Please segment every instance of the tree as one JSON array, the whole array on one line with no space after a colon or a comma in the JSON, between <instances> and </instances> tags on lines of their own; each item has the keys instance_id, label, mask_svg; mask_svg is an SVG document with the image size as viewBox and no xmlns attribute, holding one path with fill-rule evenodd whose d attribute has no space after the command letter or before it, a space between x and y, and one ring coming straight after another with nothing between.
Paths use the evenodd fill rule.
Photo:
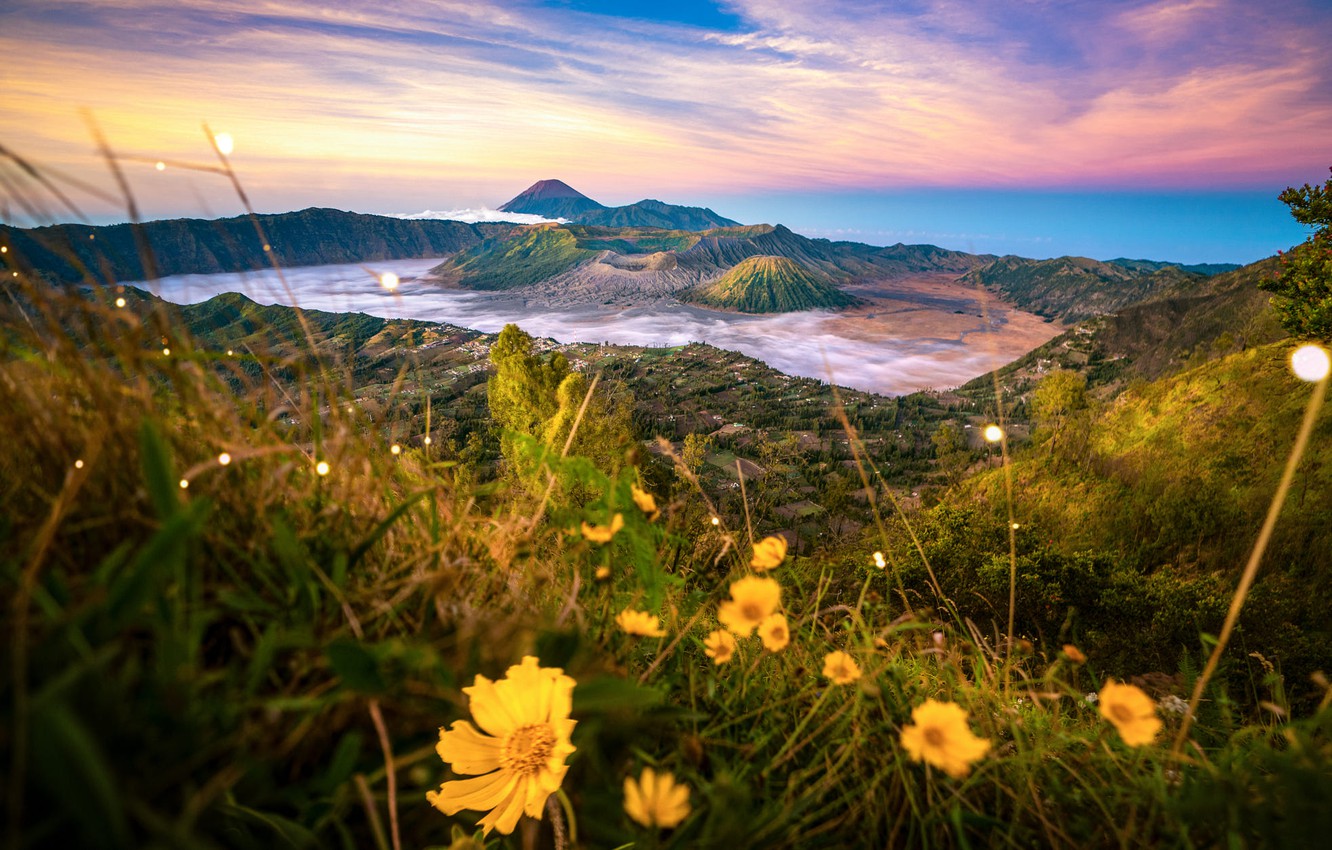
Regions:
<instances>
[{"instance_id":1,"label":"tree","mask_svg":"<svg viewBox=\"0 0 1332 850\"><path fill-rule=\"evenodd\" d=\"M954 421L950 420L942 423L931 437L938 465L949 485L954 486L959 482L971 460L971 454L966 442L963 431Z\"/></svg>"},{"instance_id":2,"label":"tree","mask_svg":"<svg viewBox=\"0 0 1332 850\"><path fill-rule=\"evenodd\" d=\"M1048 434L1051 456L1055 453L1062 436L1071 423L1088 408L1085 377L1077 372L1061 369L1049 373L1038 385L1033 395L1031 409L1033 421Z\"/></svg>"},{"instance_id":3,"label":"tree","mask_svg":"<svg viewBox=\"0 0 1332 850\"><path fill-rule=\"evenodd\" d=\"M534 339L515 324L507 324L490 350L490 359L496 371L488 381L487 396L492 419L501 430L501 448L504 458L512 464L515 459L514 435L541 437L546 422L555 416L558 408L557 392L560 384L570 373L567 359L558 352L548 358L538 358L532 353Z\"/></svg>"},{"instance_id":4,"label":"tree","mask_svg":"<svg viewBox=\"0 0 1332 850\"><path fill-rule=\"evenodd\" d=\"M1317 188L1306 184L1298 189L1289 187L1278 196L1290 209L1292 216L1302 224L1315 228L1315 232L1305 241L1282 256L1280 270L1276 278L1259 282L1258 287L1275 294L1272 302L1283 327L1294 336L1332 341L1332 179Z\"/></svg>"},{"instance_id":5,"label":"tree","mask_svg":"<svg viewBox=\"0 0 1332 850\"><path fill-rule=\"evenodd\" d=\"M631 438L629 405L622 398L600 385L578 420L590 383L586 377L570 369L567 359L558 352L542 358L533 354L533 338L512 323L504 328L489 353L496 372L488 382L487 395L492 418L501 431L501 451L510 473L536 489L544 488L546 479L541 467L534 465L531 453L522 451L521 437L535 438L556 454L562 451L576 421L578 428L569 453L588 458L601 470L609 473L618 465Z\"/></svg>"},{"instance_id":6,"label":"tree","mask_svg":"<svg viewBox=\"0 0 1332 850\"><path fill-rule=\"evenodd\" d=\"M681 460L685 468L696 475L700 471L707 456L713 450L713 441L711 436L698 433L689 433L685 438L682 449Z\"/></svg>"}]
</instances>

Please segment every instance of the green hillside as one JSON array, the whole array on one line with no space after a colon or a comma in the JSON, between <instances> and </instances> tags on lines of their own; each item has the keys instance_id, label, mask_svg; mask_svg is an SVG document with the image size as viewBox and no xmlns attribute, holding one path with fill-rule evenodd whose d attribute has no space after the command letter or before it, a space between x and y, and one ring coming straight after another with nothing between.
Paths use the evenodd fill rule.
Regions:
<instances>
[{"instance_id":1,"label":"green hillside","mask_svg":"<svg viewBox=\"0 0 1332 850\"><path fill-rule=\"evenodd\" d=\"M1049 590L1043 628L1058 630L1064 616L1108 640L1123 642L1112 622L1136 619L1141 626L1135 647L1102 647L1105 653L1138 653L1145 662L1170 670L1179 654L1194 647L1197 631L1213 632L1261 526L1312 389L1292 375L1287 359L1295 344L1288 340L1240 351L1126 390L1111 401L1070 415L1060 439L1051 443L1051 424L1038 422L1034 445L1016 453L1013 468L1014 513L1021 526L1020 541L1033 552L1032 581L1046 569L1039 564L1067 563L1090 552L1102 561L1102 578L1067 576L1082 589ZM1326 506L1332 498L1332 417L1321 416L1264 559L1261 576L1241 622L1249 647L1277 656L1294 689L1302 689L1313 671L1326 668L1332 644L1324 603L1332 589L1332 528L1326 521ZM979 506L992 517L982 525L1006 523L1004 474L998 469L981 473L944 500L953 506ZM1093 643L1085 633L1080 646Z\"/></svg>"},{"instance_id":2,"label":"green hillside","mask_svg":"<svg viewBox=\"0 0 1332 850\"><path fill-rule=\"evenodd\" d=\"M990 288L1006 300L1025 310L1053 319L1076 321L1099 315L1112 313L1126 306L1187 283L1201 280L1202 276L1186 272L1175 266L1159 268L1135 268L1078 257L1062 257L1045 260L1035 260L1006 255L966 274L961 282Z\"/></svg>"},{"instance_id":3,"label":"green hillside","mask_svg":"<svg viewBox=\"0 0 1332 850\"><path fill-rule=\"evenodd\" d=\"M699 241L700 233L649 228L570 226L568 230L576 236L579 248L595 251L609 250L624 254L651 253L662 251L686 251Z\"/></svg>"},{"instance_id":4,"label":"green hillside","mask_svg":"<svg viewBox=\"0 0 1332 850\"><path fill-rule=\"evenodd\" d=\"M1280 461L1288 450L1308 396L1308 385L1294 378L1286 361L1294 343L1283 341L1238 352L1149 383L1138 383L1110 401L1084 425L1072 458L1030 456L1017 464L1021 510L1070 549L1116 540L1147 561L1220 568L1239 563L1252 535L1228 533L1233 527L1256 531L1279 475ZM1332 491L1332 418L1324 418L1316 432L1297 492L1274 542L1276 562L1320 562L1332 548L1332 528L1317 520ZM980 486L998 486L997 478L985 478Z\"/></svg>"},{"instance_id":5,"label":"green hillside","mask_svg":"<svg viewBox=\"0 0 1332 850\"><path fill-rule=\"evenodd\" d=\"M1246 348L1273 342L1286 336L1269 304L1270 296L1257 288L1257 282L1276 274L1277 258L1269 258L1238 269L1196 281L1190 280L1144 301L1121 308L1114 314L1087 319L998 371L1010 409L1021 401L1044 373L1053 367L1083 372L1090 386L1110 395L1134 380L1155 379ZM994 377L986 373L960 388L961 393L977 402L993 398Z\"/></svg>"},{"instance_id":6,"label":"green hillside","mask_svg":"<svg viewBox=\"0 0 1332 850\"><path fill-rule=\"evenodd\" d=\"M843 292L825 276L817 275L790 259L778 256L755 256L741 261L718 280L682 294L682 300L707 306L749 313L778 313L817 309L834 309L858 303L855 298Z\"/></svg>"},{"instance_id":7,"label":"green hillside","mask_svg":"<svg viewBox=\"0 0 1332 850\"><path fill-rule=\"evenodd\" d=\"M456 221L410 220L316 208L274 215L244 216L214 220L180 219L102 226L66 224L30 229L0 226L0 241L11 248L10 261L60 282L79 282L106 276L119 281L143 280L156 276L246 271L272 267L273 262L285 267L443 256L480 243L486 238L512 231L512 224L468 224ZM255 229L256 222L262 230L270 251ZM150 251L140 252L140 236Z\"/></svg>"},{"instance_id":8,"label":"green hillside","mask_svg":"<svg viewBox=\"0 0 1332 850\"><path fill-rule=\"evenodd\" d=\"M488 240L455 256L431 271L468 288L482 290L508 290L528 285L553 277L595 257L596 251L580 247L574 234L567 228L551 225L541 225L523 229L508 238Z\"/></svg>"}]
</instances>

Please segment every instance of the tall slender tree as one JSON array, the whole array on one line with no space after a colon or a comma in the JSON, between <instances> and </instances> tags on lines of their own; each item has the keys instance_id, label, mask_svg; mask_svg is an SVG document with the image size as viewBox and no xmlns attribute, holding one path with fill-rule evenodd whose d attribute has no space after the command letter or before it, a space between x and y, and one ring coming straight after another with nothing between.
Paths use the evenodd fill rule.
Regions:
<instances>
[{"instance_id":1,"label":"tall slender tree","mask_svg":"<svg viewBox=\"0 0 1332 850\"><path fill-rule=\"evenodd\" d=\"M1321 186L1304 185L1298 188L1289 187L1278 196L1290 209L1291 215L1300 223L1314 228L1314 234L1282 256L1280 270L1276 278L1260 282L1259 287L1275 294L1272 302L1283 327L1294 336L1332 341L1332 178Z\"/></svg>"}]
</instances>

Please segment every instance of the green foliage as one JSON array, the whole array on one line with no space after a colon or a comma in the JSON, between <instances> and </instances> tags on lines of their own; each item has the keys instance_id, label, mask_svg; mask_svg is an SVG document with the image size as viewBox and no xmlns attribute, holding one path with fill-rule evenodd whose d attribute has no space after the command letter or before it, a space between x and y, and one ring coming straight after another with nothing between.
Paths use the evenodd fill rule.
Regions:
<instances>
[{"instance_id":1,"label":"green foliage","mask_svg":"<svg viewBox=\"0 0 1332 850\"><path fill-rule=\"evenodd\" d=\"M577 238L566 228L553 225L523 229L515 234L490 239L459 253L435 270L455 278L465 287L481 290L506 290L533 284L567 271L595 257L597 252L579 247Z\"/></svg>"},{"instance_id":2,"label":"green foliage","mask_svg":"<svg viewBox=\"0 0 1332 850\"><path fill-rule=\"evenodd\" d=\"M1291 214L1297 221L1314 229L1314 233L1305 241L1282 256L1280 271L1275 279L1260 281L1259 287L1274 294L1273 304L1285 329L1295 336L1332 341L1332 178L1322 186L1303 185L1299 188L1288 187L1279 197L1290 209Z\"/></svg>"},{"instance_id":3,"label":"green foliage","mask_svg":"<svg viewBox=\"0 0 1332 850\"><path fill-rule=\"evenodd\" d=\"M995 289L1007 301L1042 316L1073 322L1106 313L1113 313L1124 307L1199 281L1203 276L1187 272L1177 266L1156 267L1152 265L1108 263L1081 257L1064 257L1042 260L1005 256L966 274L962 281Z\"/></svg>"},{"instance_id":4,"label":"green foliage","mask_svg":"<svg viewBox=\"0 0 1332 850\"><path fill-rule=\"evenodd\" d=\"M815 273L784 256L754 256L741 261L716 281L686 293L683 298L694 303L751 313L775 313L844 307L856 303L856 299L840 290L835 283L824 275Z\"/></svg>"},{"instance_id":5,"label":"green foliage","mask_svg":"<svg viewBox=\"0 0 1332 850\"><path fill-rule=\"evenodd\" d=\"M931 437L938 465L950 485L958 483L971 459L971 453L965 439L963 431L955 422L950 420L940 424Z\"/></svg>"},{"instance_id":6,"label":"green foliage","mask_svg":"<svg viewBox=\"0 0 1332 850\"><path fill-rule=\"evenodd\" d=\"M65 224L29 229L0 225L0 238L26 268L40 269L57 281L81 283L99 281L105 276L117 281L145 280L157 276L247 271L270 268L276 263L285 267L443 256L478 244L484 239L510 229L511 225L469 224L455 221L409 220L310 207L300 211L255 217L271 250L266 250L250 216L213 220L179 219L101 226ZM146 258L139 245L150 244L153 252Z\"/></svg>"},{"instance_id":7,"label":"green foliage","mask_svg":"<svg viewBox=\"0 0 1332 850\"><path fill-rule=\"evenodd\" d=\"M542 358L533 353L534 340L514 324L506 325L489 352L495 372L486 387L492 419L501 430L501 450L514 475L536 494L546 487L545 463L536 463L531 451L518 446L520 438L534 438L549 450L562 455L567 442L570 453L586 458L598 467L609 470L619 465L629 441L629 413L622 399L609 396L605 389L587 398L591 384L581 373L571 372L566 358L558 352Z\"/></svg>"},{"instance_id":8,"label":"green foliage","mask_svg":"<svg viewBox=\"0 0 1332 850\"><path fill-rule=\"evenodd\" d=\"M1088 406L1085 378L1079 373L1067 370L1057 370L1047 375L1038 385L1033 395L1030 407L1033 422L1042 429L1052 455L1058 449L1067 447L1068 439L1064 436L1071 431L1086 432L1086 413Z\"/></svg>"}]
</instances>

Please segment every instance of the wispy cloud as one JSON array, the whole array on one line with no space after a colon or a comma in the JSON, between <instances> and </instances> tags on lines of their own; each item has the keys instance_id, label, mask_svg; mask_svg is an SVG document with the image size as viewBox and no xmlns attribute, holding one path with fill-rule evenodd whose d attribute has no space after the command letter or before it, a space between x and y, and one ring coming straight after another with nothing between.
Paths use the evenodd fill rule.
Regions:
<instances>
[{"instance_id":1,"label":"wispy cloud","mask_svg":"<svg viewBox=\"0 0 1332 850\"><path fill-rule=\"evenodd\" d=\"M479 209L460 209L448 211L427 210L416 213L393 213L393 217L408 220L450 220L470 223L493 222L502 222L522 224L565 223L567 219L551 219L539 215L508 212L486 208Z\"/></svg>"},{"instance_id":2,"label":"wispy cloud","mask_svg":"<svg viewBox=\"0 0 1332 850\"><path fill-rule=\"evenodd\" d=\"M0 139L41 160L81 173L93 168L79 106L91 107L119 150L177 160L202 156L201 119L237 136L236 164L248 177L257 203L269 209L335 202L375 210L435 207L479 208L510 196L533 178L560 176L609 204L671 191L668 200L705 202L707 191L794 187L1251 185L1321 172L1332 127L1332 59L1319 37L1332 27L1332 10L1315 0L1254 5L1234 0L1156 0L1126 4L925 0L915 3L737 0L726 5L742 22L724 30L584 13L528 2L303 3L292 0L110 0L94 3L17 0L0 13L0 81L6 93ZM202 176L146 172L132 175L148 209L175 213L170 204L227 206L226 188Z\"/></svg>"}]
</instances>

